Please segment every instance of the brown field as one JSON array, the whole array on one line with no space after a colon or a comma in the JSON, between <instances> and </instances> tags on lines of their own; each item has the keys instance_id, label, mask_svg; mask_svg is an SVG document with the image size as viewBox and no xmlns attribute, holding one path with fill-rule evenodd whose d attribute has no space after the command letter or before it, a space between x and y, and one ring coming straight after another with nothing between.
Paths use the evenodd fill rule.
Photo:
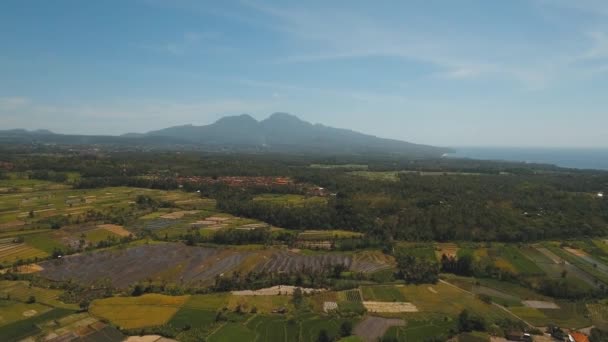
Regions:
<instances>
[{"instance_id":1,"label":"brown field","mask_svg":"<svg viewBox=\"0 0 608 342\"><path fill-rule=\"evenodd\" d=\"M410 303L404 302L385 302L367 301L363 301L363 305L367 310L368 312L381 313L392 313L415 312L419 312L416 306Z\"/></svg>"},{"instance_id":2,"label":"brown field","mask_svg":"<svg viewBox=\"0 0 608 342\"><path fill-rule=\"evenodd\" d=\"M160 218L167 219L180 219L187 215L193 215L198 213L200 211L193 210L191 211L178 211L162 215Z\"/></svg>"},{"instance_id":3,"label":"brown field","mask_svg":"<svg viewBox=\"0 0 608 342\"><path fill-rule=\"evenodd\" d=\"M110 224L103 224L96 227L103 229L104 229L122 237L126 237L132 234L122 226L118 225Z\"/></svg>"},{"instance_id":4,"label":"brown field","mask_svg":"<svg viewBox=\"0 0 608 342\"><path fill-rule=\"evenodd\" d=\"M537 309L558 309L560 308L556 303L552 302L542 301L530 300L522 301L522 303L527 307L529 307Z\"/></svg>"},{"instance_id":5,"label":"brown field","mask_svg":"<svg viewBox=\"0 0 608 342\"><path fill-rule=\"evenodd\" d=\"M376 341L383 336L390 327L395 326L405 326L405 321L402 319L391 319L372 316L368 316L362 321L356 325L353 331L354 335L361 337L365 341Z\"/></svg>"},{"instance_id":6,"label":"brown field","mask_svg":"<svg viewBox=\"0 0 608 342\"><path fill-rule=\"evenodd\" d=\"M446 255L448 257L456 257L458 252L459 248L455 243L437 243L436 246L435 253L437 257L438 260L440 260L442 256L442 255Z\"/></svg>"},{"instance_id":7,"label":"brown field","mask_svg":"<svg viewBox=\"0 0 608 342\"><path fill-rule=\"evenodd\" d=\"M570 248L568 247L564 247L564 249L572 254L573 254L579 257L585 257L589 255L583 251L579 249Z\"/></svg>"},{"instance_id":8,"label":"brown field","mask_svg":"<svg viewBox=\"0 0 608 342\"><path fill-rule=\"evenodd\" d=\"M0 230L8 230L19 227L25 225L25 222L20 220L14 220L16 221L12 221L0 224Z\"/></svg>"}]
</instances>

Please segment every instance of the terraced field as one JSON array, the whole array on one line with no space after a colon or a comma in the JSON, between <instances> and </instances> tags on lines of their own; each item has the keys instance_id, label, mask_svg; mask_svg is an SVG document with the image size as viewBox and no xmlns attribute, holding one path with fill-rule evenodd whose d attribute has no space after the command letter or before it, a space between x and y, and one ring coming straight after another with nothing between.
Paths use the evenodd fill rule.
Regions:
<instances>
[{"instance_id":1,"label":"terraced field","mask_svg":"<svg viewBox=\"0 0 608 342\"><path fill-rule=\"evenodd\" d=\"M283 272L290 273L297 272L305 268L315 270L334 265L342 264L354 271L363 272L367 269L382 269L384 265L353 263L353 259L350 255L331 253L326 254L304 255L282 250L261 251L240 249L197 247L189 247L179 243L161 243L149 245L141 245L129 248L107 250L70 256L40 263L44 269L40 274L44 277L54 280L74 280L84 284L91 284L100 279L108 278L114 287L125 288L135 282L148 279L159 281L178 282L182 284L200 285L209 284L219 274L225 274L242 267L245 261L255 263L250 267L254 270L276 273ZM88 265L97 265L94 268Z\"/></svg>"},{"instance_id":2,"label":"terraced field","mask_svg":"<svg viewBox=\"0 0 608 342\"><path fill-rule=\"evenodd\" d=\"M100 279L109 278L113 286L124 289L134 282L146 279L161 280L191 284L211 281L218 274L224 273L236 268L249 253L244 251L230 251L212 248L190 247L177 243L168 243L166 244L145 245L124 249L113 250L69 256L58 260L48 261L41 264L44 269L41 273L42 276L55 280L66 280L73 279L84 284L91 284ZM96 265L95 269L88 266Z\"/></svg>"},{"instance_id":3,"label":"terraced field","mask_svg":"<svg viewBox=\"0 0 608 342\"><path fill-rule=\"evenodd\" d=\"M37 258L46 258L49 254L39 249L33 247L25 243L15 242L15 238L4 238L0 240L0 264L5 265L9 265L19 260L33 260Z\"/></svg>"}]
</instances>

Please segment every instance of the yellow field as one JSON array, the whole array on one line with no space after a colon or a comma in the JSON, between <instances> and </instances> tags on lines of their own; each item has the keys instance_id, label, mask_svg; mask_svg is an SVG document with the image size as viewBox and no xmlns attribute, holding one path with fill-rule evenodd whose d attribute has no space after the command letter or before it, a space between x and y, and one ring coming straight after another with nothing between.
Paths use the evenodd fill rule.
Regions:
<instances>
[{"instance_id":1,"label":"yellow field","mask_svg":"<svg viewBox=\"0 0 608 342\"><path fill-rule=\"evenodd\" d=\"M162 325L168 322L171 318L188 299L190 296L168 296L156 294L149 294L138 297L114 297L93 301L90 307L90 313L94 315L108 320L120 327L129 329Z\"/></svg>"},{"instance_id":2,"label":"yellow field","mask_svg":"<svg viewBox=\"0 0 608 342\"><path fill-rule=\"evenodd\" d=\"M32 317L51 310L51 308L47 306L38 303L28 304L19 302L3 300L0 303L0 326L1 326Z\"/></svg>"},{"instance_id":3,"label":"yellow field","mask_svg":"<svg viewBox=\"0 0 608 342\"><path fill-rule=\"evenodd\" d=\"M516 268L509 262L506 259L502 258L497 258L495 262L495 266L501 270L510 272L514 274L518 273L517 272Z\"/></svg>"}]
</instances>

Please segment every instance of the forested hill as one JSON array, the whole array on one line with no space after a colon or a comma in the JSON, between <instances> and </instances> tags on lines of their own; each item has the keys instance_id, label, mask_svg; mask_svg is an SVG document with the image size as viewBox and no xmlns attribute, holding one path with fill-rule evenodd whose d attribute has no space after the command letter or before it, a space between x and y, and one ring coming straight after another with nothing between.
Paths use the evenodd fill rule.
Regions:
<instances>
[{"instance_id":1,"label":"forested hill","mask_svg":"<svg viewBox=\"0 0 608 342\"><path fill-rule=\"evenodd\" d=\"M74 135L56 134L47 130L29 131L20 129L0 131L0 144L33 144L86 145L106 145L141 148L214 151L225 152L241 152L319 155L379 155L412 158L436 158L450 151L450 149L417 144L396 140L381 138L345 129L334 128L301 120L295 116L283 113L276 113L259 122L247 114L224 117L212 124L203 126L183 125L142 134L130 133L121 136L99 135Z\"/></svg>"},{"instance_id":2,"label":"forested hill","mask_svg":"<svg viewBox=\"0 0 608 342\"><path fill-rule=\"evenodd\" d=\"M250 116L245 114L238 116L225 117L212 124L204 126L197 126L189 125L173 127L157 131L149 132L144 136L159 136L183 139L203 145L220 146L245 146L273 152L320 153L325 154L358 154L367 153L405 155L415 157L438 157L445 153L451 151L449 149L411 143L397 140L385 139L349 130L330 127L319 124L312 124L292 115L284 113L275 113L266 119L259 122Z\"/></svg>"}]
</instances>

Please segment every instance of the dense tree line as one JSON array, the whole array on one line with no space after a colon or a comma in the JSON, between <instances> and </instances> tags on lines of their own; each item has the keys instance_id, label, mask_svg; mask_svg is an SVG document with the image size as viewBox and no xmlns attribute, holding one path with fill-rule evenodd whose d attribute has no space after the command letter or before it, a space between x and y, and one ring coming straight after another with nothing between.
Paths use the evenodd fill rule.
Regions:
<instances>
[{"instance_id":1,"label":"dense tree line","mask_svg":"<svg viewBox=\"0 0 608 342\"><path fill-rule=\"evenodd\" d=\"M162 189L183 189L187 191L199 191L205 196L217 199L218 208L237 215L259 219L278 226L293 229L345 229L363 232L383 239L416 240L524 241L604 235L608 233L608 201L595 196L599 191L608 192L608 172L568 170L550 166L451 159L429 160L405 160L387 157L342 156L333 158L308 156L221 154L189 152L117 152L103 151L92 154L68 152L37 154L22 151L13 148L3 158L2 162L13 163L15 171L28 171L46 177L67 172L78 172L82 176L77 187L88 188L121 185ZM299 193L302 188L285 186L234 189L222 184L178 184L177 177L188 176L287 176L299 182L326 187L332 194L325 203L290 205L252 200L260 192L285 193ZM400 174L396 181L376 180L350 174L348 168L309 168L312 163L328 164L337 163L366 164L370 170L381 171L398 170L460 172L474 172L482 175L451 175L423 176L416 174Z\"/></svg>"}]
</instances>

